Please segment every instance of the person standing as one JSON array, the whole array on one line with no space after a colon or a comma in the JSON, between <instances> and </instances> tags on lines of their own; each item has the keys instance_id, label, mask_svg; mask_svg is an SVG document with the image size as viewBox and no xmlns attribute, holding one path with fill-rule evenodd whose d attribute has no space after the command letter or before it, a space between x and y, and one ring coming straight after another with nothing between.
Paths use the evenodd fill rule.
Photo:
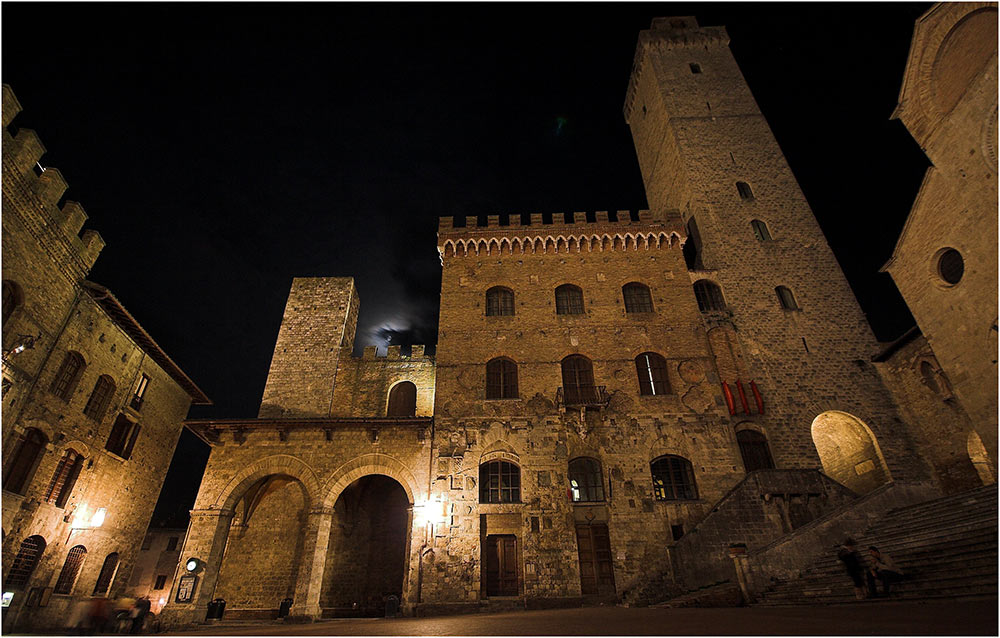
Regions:
<instances>
[{"instance_id":1,"label":"person standing","mask_svg":"<svg viewBox=\"0 0 1000 638\"><path fill-rule=\"evenodd\" d=\"M848 537L844 541L837 555L839 560L844 563L845 569L852 580L856 599L863 600L868 597L865 584L865 567L861 556L856 549L856 543L852 538Z\"/></svg>"},{"instance_id":2,"label":"person standing","mask_svg":"<svg viewBox=\"0 0 1000 638\"><path fill-rule=\"evenodd\" d=\"M132 618L132 624L129 633L134 635L141 634L145 620L149 613L151 605L148 597L144 596L136 599L134 606L135 612Z\"/></svg>"},{"instance_id":3,"label":"person standing","mask_svg":"<svg viewBox=\"0 0 1000 638\"><path fill-rule=\"evenodd\" d=\"M902 581L904 577L902 570L898 568L889 555L881 552L876 546L869 546L869 554L872 564L869 570L869 586L873 593L878 592L874 582L876 579L882 582L882 596L885 597L889 596L893 584Z\"/></svg>"}]
</instances>

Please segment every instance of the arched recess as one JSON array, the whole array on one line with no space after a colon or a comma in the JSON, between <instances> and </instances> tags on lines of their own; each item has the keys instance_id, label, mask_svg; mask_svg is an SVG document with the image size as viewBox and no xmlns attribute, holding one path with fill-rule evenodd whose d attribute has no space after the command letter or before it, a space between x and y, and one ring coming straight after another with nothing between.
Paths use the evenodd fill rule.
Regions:
<instances>
[{"instance_id":1,"label":"arched recess","mask_svg":"<svg viewBox=\"0 0 1000 638\"><path fill-rule=\"evenodd\" d=\"M825 474L859 494L865 494L890 481L890 475L877 441L868 426L858 418L845 412L835 411L828 411L820 414L813 420L811 428L813 441L819 455Z\"/></svg>"},{"instance_id":2,"label":"arched recess","mask_svg":"<svg viewBox=\"0 0 1000 638\"><path fill-rule=\"evenodd\" d=\"M250 487L264 477L272 475L286 475L298 480L303 486L309 497L310 505L317 502L322 493L319 482L310 466L296 457L289 455L274 455L259 460L243 469L228 483L213 505L211 509L235 510L238 502L246 493Z\"/></svg>"},{"instance_id":3,"label":"arched recess","mask_svg":"<svg viewBox=\"0 0 1000 638\"><path fill-rule=\"evenodd\" d=\"M969 457L981 480L984 485L990 485L996 483L996 479L993 470L993 466L989 459L988 454L980 436L974 429L969 434L967 442L967 446Z\"/></svg>"},{"instance_id":4,"label":"arched recess","mask_svg":"<svg viewBox=\"0 0 1000 638\"><path fill-rule=\"evenodd\" d=\"M393 479L401 485L406 494L408 502L411 506L423 500L424 494L420 491L417 481L406 465L391 456L377 453L371 453L359 456L341 465L326 483L321 492L323 496L322 505L324 509L334 507L342 492L351 484L358 479L368 475L384 475Z\"/></svg>"}]
</instances>

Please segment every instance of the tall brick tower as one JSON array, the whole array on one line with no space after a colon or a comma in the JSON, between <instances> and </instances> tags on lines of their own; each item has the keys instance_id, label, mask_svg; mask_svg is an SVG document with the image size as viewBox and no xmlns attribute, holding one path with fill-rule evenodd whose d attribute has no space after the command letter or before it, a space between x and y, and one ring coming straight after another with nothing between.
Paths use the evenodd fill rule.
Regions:
<instances>
[{"instance_id":1,"label":"tall brick tower","mask_svg":"<svg viewBox=\"0 0 1000 638\"><path fill-rule=\"evenodd\" d=\"M753 379L769 398L763 414L746 414L765 431L777 467L815 467L821 459L825 472L862 493L889 479L923 479L925 470L914 464L911 446L887 392L870 362L877 345L865 318L729 48L725 27L700 27L692 16L655 18L650 28L640 33L624 109L633 137L653 217L678 210L689 233L685 249L691 279L709 328L719 328L712 343L717 359L725 359L720 349L732 351L738 364L719 374L732 390L736 419L746 410L736 390Z\"/></svg>"}]
</instances>

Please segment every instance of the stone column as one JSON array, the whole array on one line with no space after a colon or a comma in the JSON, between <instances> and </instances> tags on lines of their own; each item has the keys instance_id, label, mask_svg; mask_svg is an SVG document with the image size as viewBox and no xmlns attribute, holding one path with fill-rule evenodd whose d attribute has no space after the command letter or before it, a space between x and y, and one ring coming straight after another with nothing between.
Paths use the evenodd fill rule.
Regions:
<instances>
[{"instance_id":1,"label":"stone column","mask_svg":"<svg viewBox=\"0 0 1000 638\"><path fill-rule=\"evenodd\" d=\"M298 573L293 604L290 615L299 619L319 619L321 615L320 598L331 529L333 512L333 507L312 509L309 513L304 535L302 558Z\"/></svg>"},{"instance_id":2,"label":"stone column","mask_svg":"<svg viewBox=\"0 0 1000 638\"><path fill-rule=\"evenodd\" d=\"M190 510L190 523L180 558L181 564L174 576L174 585L171 591L171 598L161 612L161 622L167 627L205 621L208 604L214 595L234 513L232 510L207 509L207 510ZM187 573L182 563L190 558L197 558L204 562L204 567L200 573L196 573L198 580L191 603L175 603L180 578Z\"/></svg>"}]
</instances>

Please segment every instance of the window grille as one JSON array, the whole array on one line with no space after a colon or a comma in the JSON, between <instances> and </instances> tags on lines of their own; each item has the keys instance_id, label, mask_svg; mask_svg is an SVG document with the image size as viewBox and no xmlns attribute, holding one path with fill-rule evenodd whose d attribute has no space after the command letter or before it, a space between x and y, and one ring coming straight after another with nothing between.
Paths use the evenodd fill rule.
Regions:
<instances>
[{"instance_id":1,"label":"window grille","mask_svg":"<svg viewBox=\"0 0 1000 638\"><path fill-rule=\"evenodd\" d=\"M736 183L736 184L740 197L744 200L751 201L755 199L754 195L750 186L745 182L740 181Z\"/></svg>"},{"instance_id":2,"label":"window grille","mask_svg":"<svg viewBox=\"0 0 1000 638\"><path fill-rule=\"evenodd\" d=\"M8 572L4 586L4 590L20 590L26 586L46 547L46 542L41 536L35 535L27 538L22 542Z\"/></svg>"},{"instance_id":3,"label":"window grille","mask_svg":"<svg viewBox=\"0 0 1000 638\"><path fill-rule=\"evenodd\" d=\"M775 290L782 308L788 310L798 310L799 308L791 291L786 286L778 286Z\"/></svg>"},{"instance_id":4,"label":"window grille","mask_svg":"<svg viewBox=\"0 0 1000 638\"><path fill-rule=\"evenodd\" d=\"M486 291L486 316L512 316L515 314L514 305L514 293L509 289L502 287L493 287Z\"/></svg>"},{"instance_id":5,"label":"window grille","mask_svg":"<svg viewBox=\"0 0 1000 638\"><path fill-rule=\"evenodd\" d=\"M119 556L117 552L113 552L107 556L103 564L93 591L93 595L107 595L115 575L119 564Z\"/></svg>"},{"instance_id":6,"label":"window grille","mask_svg":"<svg viewBox=\"0 0 1000 638\"><path fill-rule=\"evenodd\" d=\"M726 310L726 305L723 298L721 290L717 284L707 280L698 280L693 286L700 312L722 311Z\"/></svg>"},{"instance_id":7,"label":"window grille","mask_svg":"<svg viewBox=\"0 0 1000 638\"><path fill-rule=\"evenodd\" d=\"M54 594L70 594L80 569L87 553L86 548L80 544L70 549L68 554L53 590Z\"/></svg>"},{"instance_id":8,"label":"window grille","mask_svg":"<svg viewBox=\"0 0 1000 638\"><path fill-rule=\"evenodd\" d=\"M584 313L584 303L582 291L579 287L571 284L565 284L556 288L555 292L556 300L556 313L559 315L575 315Z\"/></svg>"},{"instance_id":9,"label":"window grille","mask_svg":"<svg viewBox=\"0 0 1000 638\"><path fill-rule=\"evenodd\" d=\"M495 358L487 363L486 370L486 399L514 399L518 398L517 364L512 360L505 358Z\"/></svg>"},{"instance_id":10,"label":"window grille","mask_svg":"<svg viewBox=\"0 0 1000 638\"><path fill-rule=\"evenodd\" d=\"M67 401L69 400L83 370L85 365L82 355L76 352L71 351L66 354L62 363L53 380L50 391L60 398Z\"/></svg>"},{"instance_id":11,"label":"window grille","mask_svg":"<svg viewBox=\"0 0 1000 638\"><path fill-rule=\"evenodd\" d=\"M753 232L757 240L761 242L766 242L773 241L767 226L766 223L760 220L754 219L751 222Z\"/></svg>"},{"instance_id":12,"label":"window grille","mask_svg":"<svg viewBox=\"0 0 1000 638\"><path fill-rule=\"evenodd\" d=\"M698 498L693 469L690 462L681 456L667 455L654 460L651 465L654 495L657 501L678 500L690 500Z\"/></svg>"},{"instance_id":13,"label":"window grille","mask_svg":"<svg viewBox=\"0 0 1000 638\"><path fill-rule=\"evenodd\" d=\"M15 453L4 481L3 489L22 495L29 485L45 447L47 440L40 430L30 427L26 432Z\"/></svg>"},{"instance_id":14,"label":"window grille","mask_svg":"<svg viewBox=\"0 0 1000 638\"><path fill-rule=\"evenodd\" d=\"M102 375L98 380L83 411L85 415L95 420L100 421L104 416L110 404L116 388L114 381L108 375Z\"/></svg>"},{"instance_id":15,"label":"window grille","mask_svg":"<svg viewBox=\"0 0 1000 638\"><path fill-rule=\"evenodd\" d=\"M480 503L515 503L520 502L520 468L515 464L504 461L491 461L480 465Z\"/></svg>"},{"instance_id":16,"label":"window grille","mask_svg":"<svg viewBox=\"0 0 1000 638\"><path fill-rule=\"evenodd\" d=\"M45 496L46 502L54 502L56 506L61 508L65 506L83 466L83 456L73 450L67 450L58 464Z\"/></svg>"},{"instance_id":17,"label":"window grille","mask_svg":"<svg viewBox=\"0 0 1000 638\"><path fill-rule=\"evenodd\" d=\"M600 462L594 458L580 457L569 462L569 477L572 502L597 502L604 501L603 478Z\"/></svg>"},{"instance_id":18,"label":"window grille","mask_svg":"<svg viewBox=\"0 0 1000 638\"><path fill-rule=\"evenodd\" d=\"M649 313L653 312L653 307L650 290L648 287L640 283L630 283L623 286L623 294L626 313Z\"/></svg>"},{"instance_id":19,"label":"window grille","mask_svg":"<svg viewBox=\"0 0 1000 638\"><path fill-rule=\"evenodd\" d=\"M404 381L395 385L389 393L387 412L386 415L392 417L408 417L415 416L416 404L416 385L408 381Z\"/></svg>"},{"instance_id":20,"label":"window grille","mask_svg":"<svg viewBox=\"0 0 1000 638\"><path fill-rule=\"evenodd\" d=\"M667 368L665 359L657 353L645 352L636 357L635 361L640 388L640 395L661 395L670 394L670 388L667 376Z\"/></svg>"}]
</instances>

